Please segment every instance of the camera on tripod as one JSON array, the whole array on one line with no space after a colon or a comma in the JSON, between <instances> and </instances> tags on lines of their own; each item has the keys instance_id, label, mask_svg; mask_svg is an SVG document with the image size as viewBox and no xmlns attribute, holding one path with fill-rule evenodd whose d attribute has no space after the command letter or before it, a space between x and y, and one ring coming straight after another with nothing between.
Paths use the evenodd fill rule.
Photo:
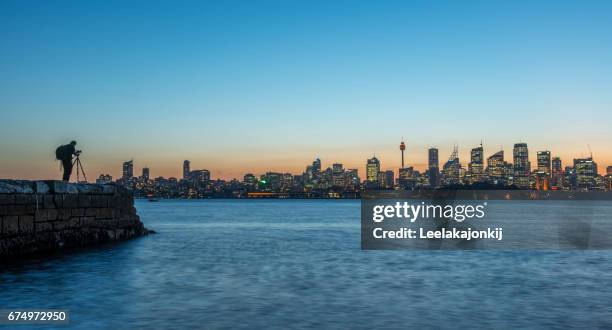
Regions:
<instances>
[{"instance_id":1,"label":"camera on tripod","mask_svg":"<svg viewBox=\"0 0 612 330\"><path fill-rule=\"evenodd\" d=\"M81 150L76 150L74 153L75 157L73 161L73 167L76 167L77 173L77 182L82 183L80 182L86 183L87 181L86 175L81 161L79 157L82 152ZM84 181L80 181L80 177L82 174Z\"/></svg>"}]
</instances>

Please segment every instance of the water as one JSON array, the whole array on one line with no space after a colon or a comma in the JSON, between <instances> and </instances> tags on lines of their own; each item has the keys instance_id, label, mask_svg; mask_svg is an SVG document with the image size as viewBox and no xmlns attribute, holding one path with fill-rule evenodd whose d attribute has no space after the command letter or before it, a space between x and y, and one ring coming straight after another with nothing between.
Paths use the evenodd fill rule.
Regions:
<instances>
[{"instance_id":1,"label":"water","mask_svg":"<svg viewBox=\"0 0 612 330\"><path fill-rule=\"evenodd\" d=\"M172 328L348 328L355 329L425 327L545 328L586 327L612 327L612 251L515 252L481 251L360 251L359 201L295 200L203 200L198 201L162 201L156 204L137 200L137 209L146 226L156 230L158 234L118 244L80 251L49 259L33 260L3 268L0 272L0 308L58 308L71 310L71 327L98 329L135 327ZM42 326L22 326L38 329Z\"/></svg>"}]
</instances>

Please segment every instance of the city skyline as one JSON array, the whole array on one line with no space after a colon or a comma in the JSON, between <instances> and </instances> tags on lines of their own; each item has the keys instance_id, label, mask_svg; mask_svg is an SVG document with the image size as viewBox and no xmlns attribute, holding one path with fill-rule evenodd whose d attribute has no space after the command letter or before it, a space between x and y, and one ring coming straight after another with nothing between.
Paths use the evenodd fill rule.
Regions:
<instances>
[{"instance_id":1,"label":"city skyline","mask_svg":"<svg viewBox=\"0 0 612 330\"><path fill-rule=\"evenodd\" d=\"M0 26L4 37L0 43L0 108L4 125L0 131L0 178L57 178L58 167L52 156L56 147L75 139L79 142L86 172L119 174L118 164L128 159L151 167L151 176L180 177L180 161L190 159L194 166L210 169L217 177L230 179L248 172L282 171L297 172L316 156L364 171L363 160L376 154L385 170L401 166L396 143L401 136L406 137L406 163L422 170L427 165L426 149L431 145L439 146L441 163L458 143L460 159L468 159L470 150L484 137L485 149L492 151L503 145L507 153L515 142L530 142L530 159L536 159L535 150L549 150L567 160L588 154L587 143L600 164L612 164L612 133L608 126L612 119L612 32L612 2L517 1L510 3L479 1L459 4L453 1L425 2L386 1L355 4L327 1L289 3L280 1L184 2L179 6L156 1L115 3L88 1L39 2L3 1L0 5Z\"/></svg>"},{"instance_id":2,"label":"city skyline","mask_svg":"<svg viewBox=\"0 0 612 330\"><path fill-rule=\"evenodd\" d=\"M428 169L422 172L410 166L403 167L396 171L382 169L380 160L376 156L366 159L366 169L360 177L359 169L347 168L341 163L334 162L330 167L318 158L304 167L301 173L276 172L271 169L264 174L247 173L240 179L224 180L214 177L208 169L192 169L190 160L184 160L182 166L182 177L152 178L148 167L143 168L140 177L134 171L134 162L130 160L123 163L121 177L113 179L111 175L101 175L95 182L99 184L114 182L126 188L138 197L157 198L359 198L362 191L383 189L388 190L475 189L525 189L550 191L612 191L612 166L606 166L604 175L597 174L599 166L593 156L573 159L564 163L561 158L551 156L551 151L537 151L537 160L529 159L529 147L527 143L515 143L511 155L506 155L502 149L487 157L482 143L470 150L470 157L466 167L459 159L458 146L454 145L452 154L441 166L437 147L428 149ZM402 140L398 149L403 163L405 144Z\"/></svg>"},{"instance_id":3,"label":"city skyline","mask_svg":"<svg viewBox=\"0 0 612 330\"><path fill-rule=\"evenodd\" d=\"M517 147L522 147L527 149L522 157L526 157L527 164L524 171L531 172L541 170L543 166L540 159L541 155L545 155L548 160L549 175L554 159L560 160L563 168L571 166L575 160L590 158L599 164L597 174L604 176L608 173L607 168L612 165L600 163L592 153L580 155L569 159L565 159L548 150L529 151L528 143L522 142L515 143L508 153L502 148L497 149L489 154L482 142L478 145L468 149L465 159L460 156L458 145L453 146L453 152L446 158L440 156L439 147L431 146L426 150L426 158L432 157L429 153L434 149L438 170L442 170L445 163L456 156L463 171L484 173L488 159L500 154L505 156L506 162L513 165L517 158L513 154ZM331 159L325 160L317 156L302 164L300 168L294 171L279 169L281 165L271 169L266 169L260 172L256 171L247 171L237 176L231 177L216 176L215 170L211 170L205 166L192 166L193 162L188 158L180 162L179 174L167 176L159 175L151 175L151 179L158 177L184 179L189 175L190 170L205 170L209 172L212 179L229 180L240 180L246 175L253 175L257 176L272 172L279 173L287 173L295 175L300 175L304 173L304 164L317 160L322 168L330 168L335 164L340 164L346 169L356 169L365 179L368 175L368 165L371 159L377 159L376 172L392 171L399 173L402 168L410 168L423 173L432 167L432 163L422 164L411 164L405 161L406 144L402 139L399 146L399 162L406 166L385 166L382 159L374 154L363 160L361 166L351 166L341 161ZM139 168L134 166L134 159L123 162L123 170L116 171L121 175L112 175L113 171L108 171L99 175L109 175L115 178L126 177L126 167L127 162L131 164L129 177L139 177L138 172L132 172ZM149 175L151 167L146 165L141 167ZM473 169L475 159L480 165L480 169Z\"/></svg>"},{"instance_id":4,"label":"city skyline","mask_svg":"<svg viewBox=\"0 0 612 330\"><path fill-rule=\"evenodd\" d=\"M318 158L330 166L334 163L341 163L346 168L355 168L361 173L366 173L366 160L375 156L380 162L380 169L384 171L391 170L397 173L401 167L401 151L398 147L401 141L395 143L394 150L386 150L368 155L357 161L344 162L337 157L325 158L316 153L310 158L293 159L289 166L282 162L274 163L270 166L262 164L254 164L250 167L243 166L244 170L236 168L220 168L207 165L216 163L216 161L206 163L207 158L185 158L181 160L170 161L166 160L162 163L167 166L159 166L150 162L143 162L134 157L129 157L123 160L116 158L116 163L107 169L97 166L90 166L86 152L83 156L85 169L89 178L94 178L104 174L108 174L115 178L120 177L122 173L121 164L129 159L135 163L135 169L147 168L151 174L151 178L158 177L174 177L179 179L183 177L183 160L189 160L193 168L207 169L215 179L229 180L234 179L241 179L244 175L249 173L257 175L273 172L299 174L303 172L304 164ZM418 154L405 139L405 149L404 153L405 167L412 167L416 170L423 171L429 168L427 150L431 148L437 149L440 168L448 160L452 153L453 146L442 148L432 145L426 147ZM1 176L8 179L53 179L61 176L57 162L51 152L46 159L46 168L41 173L31 173L21 176ZM513 144L509 144L509 148L501 146L492 150L485 145L479 144L470 147L457 145L460 163L466 167L470 163L471 151L479 145L484 146L484 160L501 150L511 159ZM552 157L562 158L564 166L575 159L590 157L589 145L585 145L585 152L580 154L567 157L559 156L563 153L556 153L548 149L536 149L530 145L528 154L531 161L531 169L537 169L537 156L540 151L549 151ZM595 160L600 164L597 172L601 175L605 175L607 166L612 165L612 162L601 161L593 151ZM419 161L412 162L412 158Z\"/></svg>"}]
</instances>

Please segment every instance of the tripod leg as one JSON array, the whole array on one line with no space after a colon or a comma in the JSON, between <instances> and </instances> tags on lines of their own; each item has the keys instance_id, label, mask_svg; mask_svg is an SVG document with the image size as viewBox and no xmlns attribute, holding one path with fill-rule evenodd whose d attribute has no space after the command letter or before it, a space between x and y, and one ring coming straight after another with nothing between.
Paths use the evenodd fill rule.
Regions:
<instances>
[{"instance_id":1,"label":"tripod leg","mask_svg":"<svg viewBox=\"0 0 612 330\"><path fill-rule=\"evenodd\" d=\"M78 160L78 167L79 167L82 174L83 174L84 180L86 183L87 181L87 180L85 172L83 168L83 166L79 158Z\"/></svg>"}]
</instances>

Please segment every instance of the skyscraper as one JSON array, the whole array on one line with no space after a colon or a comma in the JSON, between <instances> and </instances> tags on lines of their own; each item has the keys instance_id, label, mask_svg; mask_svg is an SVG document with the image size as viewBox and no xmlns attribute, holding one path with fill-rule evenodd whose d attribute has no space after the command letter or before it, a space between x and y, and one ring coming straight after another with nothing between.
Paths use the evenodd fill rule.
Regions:
<instances>
[{"instance_id":1,"label":"skyscraper","mask_svg":"<svg viewBox=\"0 0 612 330\"><path fill-rule=\"evenodd\" d=\"M552 173L551 168L551 155L550 151L540 151L538 152L537 153L537 162L538 170L539 172L543 172L549 175Z\"/></svg>"},{"instance_id":2,"label":"skyscraper","mask_svg":"<svg viewBox=\"0 0 612 330\"><path fill-rule=\"evenodd\" d=\"M149 181L150 173L150 171L148 167L143 167L142 170L142 179L145 181Z\"/></svg>"},{"instance_id":3,"label":"skyscraper","mask_svg":"<svg viewBox=\"0 0 612 330\"><path fill-rule=\"evenodd\" d=\"M438 149L433 147L428 149L428 163L429 183L432 188L436 188L438 184L439 168L439 164Z\"/></svg>"},{"instance_id":4,"label":"skyscraper","mask_svg":"<svg viewBox=\"0 0 612 330\"><path fill-rule=\"evenodd\" d=\"M194 170L189 172L189 179L193 181L194 182L206 182L210 181L211 177L210 175L210 171L204 169L202 170Z\"/></svg>"},{"instance_id":5,"label":"skyscraper","mask_svg":"<svg viewBox=\"0 0 612 330\"><path fill-rule=\"evenodd\" d=\"M546 190L550 189L551 183L551 157L549 151L537 151L537 167L536 171L532 173L530 186L531 184L535 184L535 189L540 190Z\"/></svg>"},{"instance_id":6,"label":"skyscraper","mask_svg":"<svg viewBox=\"0 0 612 330\"><path fill-rule=\"evenodd\" d=\"M458 149L457 145L455 145L452 153L448 161L444 164L442 172L442 178L444 185L455 185L461 183L461 174L462 170L461 165L458 154Z\"/></svg>"},{"instance_id":7,"label":"skyscraper","mask_svg":"<svg viewBox=\"0 0 612 330\"><path fill-rule=\"evenodd\" d=\"M478 147L471 149L471 160L468 166L468 172L470 180L470 183L475 183L483 181L484 171L484 152L483 148L482 143Z\"/></svg>"},{"instance_id":8,"label":"skyscraper","mask_svg":"<svg viewBox=\"0 0 612 330\"><path fill-rule=\"evenodd\" d=\"M428 149L428 168L439 168L439 164L438 149L433 147Z\"/></svg>"},{"instance_id":9,"label":"skyscraper","mask_svg":"<svg viewBox=\"0 0 612 330\"><path fill-rule=\"evenodd\" d=\"M514 145L513 153L514 169L514 181L517 186L523 188L529 187L529 177L531 172L528 152L528 148L526 143L518 143Z\"/></svg>"},{"instance_id":10,"label":"skyscraper","mask_svg":"<svg viewBox=\"0 0 612 330\"><path fill-rule=\"evenodd\" d=\"M190 161L188 160L184 160L183 165L183 179L187 180L189 178L190 172Z\"/></svg>"},{"instance_id":11,"label":"skyscraper","mask_svg":"<svg viewBox=\"0 0 612 330\"><path fill-rule=\"evenodd\" d=\"M313 160L312 168L314 173L316 174L320 173L321 169L321 161L318 157L314 162Z\"/></svg>"},{"instance_id":12,"label":"skyscraper","mask_svg":"<svg viewBox=\"0 0 612 330\"><path fill-rule=\"evenodd\" d=\"M561 158L557 157L553 157L551 163L551 186L557 187L555 188L558 189L563 187L563 177L564 175Z\"/></svg>"},{"instance_id":13,"label":"skyscraper","mask_svg":"<svg viewBox=\"0 0 612 330\"><path fill-rule=\"evenodd\" d=\"M506 163L504 160L504 152L505 151L501 150L491 156L487 160L487 168L486 170L489 182L493 184L502 184L506 182L505 175L505 171Z\"/></svg>"},{"instance_id":14,"label":"skyscraper","mask_svg":"<svg viewBox=\"0 0 612 330\"><path fill-rule=\"evenodd\" d=\"M369 182L373 183L378 182L380 169L380 164L379 160L375 157L372 158L367 160L366 171L366 180Z\"/></svg>"},{"instance_id":15,"label":"skyscraper","mask_svg":"<svg viewBox=\"0 0 612 330\"><path fill-rule=\"evenodd\" d=\"M124 180L131 179L133 176L133 160L131 160L123 163L122 179L126 179Z\"/></svg>"},{"instance_id":16,"label":"skyscraper","mask_svg":"<svg viewBox=\"0 0 612 330\"><path fill-rule=\"evenodd\" d=\"M394 175L394 171L392 170L388 170L384 172L384 184L387 189L393 188L395 182Z\"/></svg>"},{"instance_id":17,"label":"skyscraper","mask_svg":"<svg viewBox=\"0 0 612 330\"><path fill-rule=\"evenodd\" d=\"M343 167L343 164L339 163L334 163L332 166L332 185L336 187L342 187L346 185L346 178Z\"/></svg>"},{"instance_id":18,"label":"skyscraper","mask_svg":"<svg viewBox=\"0 0 612 330\"><path fill-rule=\"evenodd\" d=\"M576 184L578 188L591 189L595 187L595 178L597 175L597 165L590 156L589 158L574 159L574 167L576 178Z\"/></svg>"},{"instance_id":19,"label":"skyscraper","mask_svg":"<svg viewBox=\"0 0 612 330\"><path fill-rule=\"evenodd\" d=\"M407 167L399 169L398 181L398 185L403 188L405 189L409 189L413 187L415 183L414 181L413 175L414 171L413 167Z\"/></svg>"}]
</instances>

